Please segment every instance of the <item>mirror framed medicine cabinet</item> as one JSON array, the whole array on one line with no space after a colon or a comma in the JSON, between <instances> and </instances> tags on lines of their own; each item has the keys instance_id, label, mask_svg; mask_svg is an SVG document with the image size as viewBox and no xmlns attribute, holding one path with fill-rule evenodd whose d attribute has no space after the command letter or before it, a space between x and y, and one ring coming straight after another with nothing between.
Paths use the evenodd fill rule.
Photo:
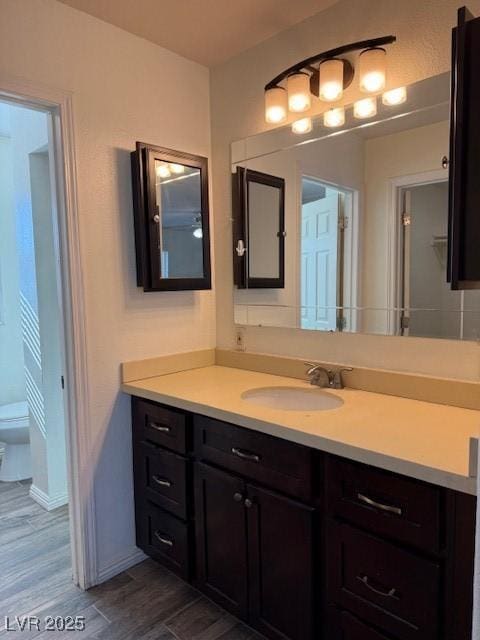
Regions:
<instances>
[{"instance_id":1,"label":"mirror framed medicine cabinet","mask_svg":"<svg viewBox=\"0 0 480 640\"><path fill-rule=\"evenodd\" d=\"M155 291L200 290L211 288L208 179L208 158L143 143L137 141L135 150L131 154L137 277L137 285L148 292Z\"/></svg>"},{"instance_id":2,"label":"mirror framed medicine cabinet","mask_svg":"<svg viewBox=\"0 0 480 640\"><path fill-rule=\"evenodd\" d=\"M451 147L450 73L444 73L406 86L407 101L394 106L384 103L379 94L376 115L361 120L356 118L352 106L345 106L345 124L337 129L325 127L323 115L312 118L312 131L302 136L293 133L290 127L281 127L232 143L233 208L235 284L234 291L234 324L336 332L472 340L480 339L480 291L458 290L447 281L447 269L451 263L451 205L449 191ZM237 242L243 231L237 220L246 207L238 204L238 188L246 182L239 177L251 172L275 176L284 181L284 282L282 288L259 288L244 279L238 265ZM252 214L250 210L248 224L252 226ZM471 190L477 184L470 180Z\"/></svg>"},{"instance_id":3,"label":"mirror framed medicine cabinet","mask_svg":"<svg viewBox=\"0 0 480 640\"><path fill-rule=\"evenodd\" d=\"M285 284L285 182L283 178L238 166L232 179L234 220L233 234L234 250L234 281L238 288L259 289L282 289Z\"/></svg>"}]
</instances>

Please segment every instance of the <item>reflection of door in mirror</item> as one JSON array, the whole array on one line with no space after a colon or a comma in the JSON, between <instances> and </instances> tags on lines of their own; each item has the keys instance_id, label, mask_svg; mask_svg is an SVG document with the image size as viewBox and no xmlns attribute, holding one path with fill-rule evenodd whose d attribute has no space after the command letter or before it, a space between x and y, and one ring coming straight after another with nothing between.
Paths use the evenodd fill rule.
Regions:
<instances>
[{"instance_id":1,"label":"reflection of door in mirror","mask_svg":"<svg viewBox=\"0 0 480 640\"><path fill-rule=\"evenodd\" d=\"M169 164L155 160L156 186L156 203L158 208L159 240L162 278L202 278L204 269L203 264L203 245L201 241L203 236L201 209L201 178L199 169L180 164Z\"/></svg>"},{"instance_id":2,"label":"reflection of door in mirror","mask_svg":"<svg viewBox=\"0 0 480 640\"><path fill-rule=\"evenodd\" d=\"M345 243L345 233L352 218L353 197L350 191L330 185L312 177L302 177L301 233L301 254L300 283L301 300L300 309L300 328L305 329L329 331L342 330L346 327L347 321L344 311L346 288L348 293L345 280L351 273L352 257L345 247L350 247L352 243Z\"/></svg>"},{"instance_id":3,"label":"reflection of door in mirror","mask_svg":"<svg viewBox=\"0 0 480 640\"><path fill-rule=\"evenodd\" d=\"M468 292L469 296L465 297L465 292L451 290L445 278L447 259L448 191L448 184L445 178L434 182L420 183L423 179L420 174L418 182L401 188L399 201L401 209L398 219L401 242L401 271L399 280L401 303L398 321L398 334L412 336L446 338L473 338L472 332L474 328L469 321L469 313L468 304L473 305L480 300L480 292Z\"/></svg>"}]
</instances>

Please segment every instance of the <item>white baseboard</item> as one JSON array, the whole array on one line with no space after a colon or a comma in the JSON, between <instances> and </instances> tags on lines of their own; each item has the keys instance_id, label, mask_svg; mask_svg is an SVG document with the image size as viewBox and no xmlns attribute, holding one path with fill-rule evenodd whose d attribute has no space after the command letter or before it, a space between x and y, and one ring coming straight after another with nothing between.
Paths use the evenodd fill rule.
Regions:
<instances>
[{"instance_id":1,"label":"white baseboard","mask_svg":"<svg viewBox=\"0 0 480 640\"><path fill-rule=\"evenodd\" d=\"M147 557L141 550L135 547L130 553L117 559L99 570L95 584L100 584L119 574L146 559Z\"/></svg>"},{"instance_id":2,"label":"white baseboard","mask_svg":"<svg viewBox=\"0 0 480 640\"><path fill-rule=\"evenodd\" d=\"M68 494L67 492L54 496L50 496L33 484L32 483L29 493L30 497L46 510L50 511L65 505L68 504Z\"/></svg>"}]
</instances>

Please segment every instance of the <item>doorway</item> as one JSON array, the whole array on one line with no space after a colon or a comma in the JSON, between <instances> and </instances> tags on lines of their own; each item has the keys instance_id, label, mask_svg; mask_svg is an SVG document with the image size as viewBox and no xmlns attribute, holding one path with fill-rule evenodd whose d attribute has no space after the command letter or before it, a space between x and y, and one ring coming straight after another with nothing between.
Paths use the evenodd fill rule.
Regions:
<instances>
[{"instance_id":1,"label":"doorway","mask_svg":"<svg viewBox=\"0 0 480 640\"><path fill-rule=\"evenodd\" d=\"M449 339L476 339L478 335L477 323L480 298L479 291L452 291L446 279L447 267L448 197L448 183L443 175L438 179L426 180L420 176L399 187L396 225L399 239L398 290L398 308L396 333L404 336L444 338Z\"/></svg>"},{"instance_id":2,"label":"doorway","mask_svg":"<svg viewBox=\"0 0 480 640\"><path fill-rule=\"evenodd\" d=\"M65 185L59 156L61 144L56 131L59 117L52 108L0 94L0 505L0 529L2 544L2 577L7 579L13 593L22 576L28 575L32 585L40 586L47 562L57 577L68 583L81 582L76 562L72 562L70 531L74 530L69 513L71 468L68 459L68 431L73 426L69 422L66 355L66 314L62 297L61 242L57 213L64 206L57 198Z\"/></svg>"}]
</instances>

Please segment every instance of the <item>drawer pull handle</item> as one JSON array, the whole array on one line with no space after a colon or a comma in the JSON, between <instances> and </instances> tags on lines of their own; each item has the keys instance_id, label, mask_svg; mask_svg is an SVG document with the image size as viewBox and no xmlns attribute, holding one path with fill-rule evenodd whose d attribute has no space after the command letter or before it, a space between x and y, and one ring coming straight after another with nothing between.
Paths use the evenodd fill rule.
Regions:
<instances>
[{"instance_id":1,"label":"drawer pull handle","mask_svg":"<svg viewBox=\"0 0 480 640\"><path fill-rule=\"evenodd\" d=\"M387 598L391 598L398 599L396 595L396 590L397 589L393 588L388 591L385 591L378 589L371 585L368 576L364 575L365 576L357 576L357 579L372 592L380 596Z\"/></svg>"},{"instance_id":2,"label":"drawer pull handle","mask_svg":"<svg viewBox=\"0 0 480 640\"><path fill-rule=\"evenodd\" d=\"M169 433L171 429L169 426L159 424L154 422L149 422L149 427L160 432Z\"/></svg>"},{"instance_id":3,"label":"drawer pull handle","mask_svg":"<svg viewBox=\"0 0 480 640\"><path fill-rule=\"evenodd\" d=\"M163 544L167 546L171 547L175 546L173 540L167 537L157 530L157 531L154 532L155 537Z\"/></svg>"},{"instance_id":4,"label":"drawer pull handle","mask_svg":"<svg viewBox=\"0 0 480 640\"><path fill-rule=\"evenodd\" d=\"M171 487L173 483L169 480L165 478L163 478L157 475L153 475L152 477L153 479L158 485L166 487Z\"/></svg>"},{"instance_id":5,"label":"drawer pull handle","mask_svg":"<svg viewBox=\"0 0 480 640\"><path fill-rule=\"evenodd\" d=\"M357 498L362 502L368 505L379 509L383 511L395 514L401 516L402 514L402 509L398 507L391 506L376 502L367 496L363 494L357 492Z\"/></svg>"},{"instance_id":6,"label":"drawer pull handle","mask_svg":"<svg viewBox=\"0 0 480 640\"><path fill-rule=\"evenodd\" d=\"M260 456L254 453L248 452L232 446L231 450L232 454L233 454L243 459L255 462L257 463L260 462Z\"/></svg>"}]
</instances>

